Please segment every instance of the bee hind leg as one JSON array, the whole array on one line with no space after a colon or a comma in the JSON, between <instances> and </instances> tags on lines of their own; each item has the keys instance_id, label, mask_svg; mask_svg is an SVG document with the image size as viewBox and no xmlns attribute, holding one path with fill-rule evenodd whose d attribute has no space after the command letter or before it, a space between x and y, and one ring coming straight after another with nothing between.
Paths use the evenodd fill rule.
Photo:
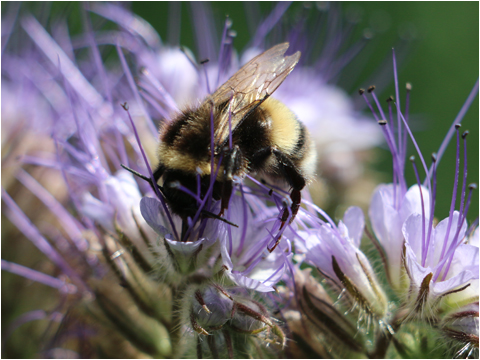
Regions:
<instances>
[{"instance_id":1,"label":"bee hind leg","mask_svg":"<svg viewBox=\"0 0 480 360\"><path fill-rule=\"evenodd\" d=\"M283 173L286 180L293 188L290 195L292 202L290 209L286 208L283 211L281 218L281 225L280 229L282 229L290 215L290 219L289 223L291 223L297 214L301 204L301 190L305 187L306 183L305 177L303 176L289 157L282 152L276 149L271 150L276 157L279 167Z\"/></svg>"}]
</instances>

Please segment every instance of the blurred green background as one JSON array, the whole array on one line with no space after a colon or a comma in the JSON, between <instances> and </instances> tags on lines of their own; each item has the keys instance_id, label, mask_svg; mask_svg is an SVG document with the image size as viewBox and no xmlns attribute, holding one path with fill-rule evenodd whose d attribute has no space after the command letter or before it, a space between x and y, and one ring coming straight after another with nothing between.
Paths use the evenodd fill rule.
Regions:
<instances>
[{"instance_id":1,"label":"blurred green background","mask_svg":"<svg viewBox=\"0 0 480 360\"><path fill-rule=\"evenodd\" d=\"M343 15L354 13L361 14L356 30L357 39L366 29L373 30L374 36L366 49L370 58L356 85L348 90L356 99L356 88L372 86L368 79L380 69L385 60L391 61L391 48L399 45L404 38L408 40L408 54L401 63L399 71L401 91L407 81L412 83L411 106L412 121L416 139L429 165L431 153L437 151L445 135L478 78L479 62L479 2L344 2L339 4ZM237 33L234 46L241 51L251 38L252 19L247 15L252 8L260 11L264 17L274 8L275 2L242 3L242 2L211 2L212 13L215 17L216 32L220 35L226 14L233 20L233 28ZM172 40L171 7L170 2L132 2L134 12L148 21L159 33L164 42L178 41L175 34ZM440 219L448 216L454 180L455 155L454 138L439 165L436 216ZM478 182L478 138L478 95L463 121L463 130L470 129L469 144L468 182ZM191 23L191 6L186 2L181 2L181 19L180 44L195 49ZM391 158L385 150L378 163L378 169L389 169L384 181L391 181ZM315 3L294 2L284 16L292 16L306 5L315 10ZM381 100L394 94L393 74L387 73L388 88L378 95ZM468 218L470 222L478 217L478 190L474 195ZM407 177L410 185L415 182L412 167L407 162ZM416 155L411 145L407 155Z\"/></svg>"}]
</instances>

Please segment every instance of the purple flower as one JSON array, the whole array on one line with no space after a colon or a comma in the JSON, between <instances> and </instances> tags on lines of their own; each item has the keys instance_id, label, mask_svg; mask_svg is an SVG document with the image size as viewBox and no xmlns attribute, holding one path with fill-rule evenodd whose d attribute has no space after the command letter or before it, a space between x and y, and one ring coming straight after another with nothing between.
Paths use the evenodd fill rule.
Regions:
<instances>
[{"instance_id":1,"label":"purple flower","mask_svg":"<svg viewBox=\"0 0 480 360\"><path fill-rule=\"evenodd\" d=\"M454 212L452 217L444 219L432 229L430 242L425 255L425 262L422 261L424 240L422 238L422 215L413 213L405 222L403 228L405 239L407 271L413 287L417 289L425 290L424 280L429 280L428 298L422 301L432 301L466 285L470 285L472 280L478 280L478 270L479 262L478 247L463 243L467 227L465 221L461 222L459 212ZM447 234L450 222L458 226ZM458 304L459 299L453 302Z\"/></svg>"},{"instance_id":2,"label":"purple flower","mask_svg":"<svg viewBox=\"0 0 480 360\"><path fill-rule=\"evenodd\" d=\"M412 214L422 212L422 203L420 199L420 187L414 184L403 196L400 191L400 187L393 184L380 184L373 194L369 210L369 216L373 229L383 248L388 259L387 263L389 279L391 284L394 289L400 289L404 278L402 273L403 259L403 238L402 227L406 219ZM429 208L429 194L426 188L421 187L423 196L428 200L424 202L425 206Z\"/></svg>"},{"instance_id":3,"label":"purple flower","mask_svg":"<svg viewBox=\"0 0 480 360\"><path fill-rule=\"evenodd\" d=\"M81 211L87 217L97 222L109 231L115 231L115 226L119 227L131 238L138 238L140 235L138 226L142 226L142 218L140 212L140 200L142 196L132 174L121 168L114 176L110 176L104 181L103 185L105 189L105 197L106 201L101 201L88 192L82 194L81 203Z\"/></svg>"},{"instance_id":4,"label":"purple flower","mask_svg":"<svg viewBox=\"0 0 480 360\"><path fill-rule=\"evenodd\" d=\"M369 91L378 107L380 118L367 100L372 111L382 127L393 158L394 180L393 184L379 186L374 194L369 212L374 232L385 253L388 278L396 292L404 297L411 316L434 317L439 310L471 301L471 295L465 290L478 280L478 247L465 243L467 232L466 217L475 185L471 185L466 197L467 159L466 131L462 136L464 140L463 173L460 169L460 144L459 121L478 91L478 80L468 99L451 128L450 135L456 130L457 140L455 178L449 216L437 224L433 223L436 200L436 168L450 137L448 135L437 154L432 155L432 164L429 170L406 121L409 113L404 114L397 108L397 122L392 119L391 99L389 103L389 121L384 120L385 115L379 105L372 86ZM410 157L418 184L407 190L405 175L406 137L410 136L417 151L426 174L425 182L421 184L414 157ZM460 179L462 180L459 211L454 211ZM398 81L395 73L395 79L398 99ZM456 293L454 302L450 299L452 293ZM411 87L408 83L407 95ZM405 272L409 279L402 276ZM361 94L367 99L363 90ZM398 137L393 136L397 132ZM461 301L458 296L463 297Z\"/></svg>"},{"instance_id":5,"label":"purple flower","mask_svg":"<svg viewBox=\"0 0 480 360\"><path fill-rule=\"evenodd\" d=\"M273 291L275 285L283 276L290 258L288 254L291 250L287 241L283 241L271 254L267 249L273 237L275 226L271 230L269 225L275 223L278 215L277 207L268 207L251 195L235 196L231 199L229 213L231 210L230 222L241 224L238 228L226 227L226 233L221 238L220 242L223 265L228 269L224 273L239 286L263 292Z\"/></svg>"},{"instance_id":6,"label":"purple flower","mask_svg":"<svg viewBox=\"0 0 480 360\"><path fill-rule=\"evenodd\" d=\"M322 223L315 219L304 218L305 224L310 224L307 230L298 231L296 241L297 246L304 249L306 261L316 267L327 278L335 282L338 287L347 289L355 302L370 316L374 316L381 319L385 316L387 309L387 299L377 279L368 259L359 248L364 228L364 215L359 207L350 207L345 213L343 219L337 226L329 218L327 223Z\"/></svg>"}]
</instances>

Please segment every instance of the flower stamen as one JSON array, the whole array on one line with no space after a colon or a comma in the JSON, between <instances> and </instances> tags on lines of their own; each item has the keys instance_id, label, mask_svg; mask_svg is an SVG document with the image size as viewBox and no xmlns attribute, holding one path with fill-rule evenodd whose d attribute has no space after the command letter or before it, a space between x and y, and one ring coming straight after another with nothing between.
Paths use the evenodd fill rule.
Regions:
<instances>
[{"instance_id":1,"label":"flower stamen","mask_svg":"<svg viewBox=\"0 0 480 360\"><path fill-rule=\"evenodd\" d=\"M437 153L437 161L439 163L453 134L455 130L455 126L462 120L479 91L479 80L477 80L464 104L454 120L452 125L444 139ZM424 186L432 173L432 168L429 169L428 175L424 181Z\"/></svg>"},{"instance_id":2,"label":"flower stamen","mask_svg":"<svg viewBox=\"0 0 480 360\"><path fill-rule=\"evenodd\" d=\"M442 248L440 257L443 258L445 254L447 243L450 233L453 217L453 212L455 207L458 184L459 172L460 159L459 152L460 152L459 147L459 130L461 126L460 124L455 124L457 138L455 169L454 184L449 214L449 219L445 236ZM460 215L458 220L460 223L461 217Z\"/></svg>"},{"instance_id":3,"label":"flower stamen","mask_svg":"<svg viewBox=\"0 0 480 360\"><path fill-rule=\"evenodd\" d=\"M430 209L429 220L428 231L426 243L427 250L430 246L431 236L433 228L434 211L435 207L436 199L436 166L437 157L436 153L432 153L432 170L433 168L432 177L432 189ZM422 265L425 266L426 256L424 260L422 256Z\"/></svg>"}]
</instances>

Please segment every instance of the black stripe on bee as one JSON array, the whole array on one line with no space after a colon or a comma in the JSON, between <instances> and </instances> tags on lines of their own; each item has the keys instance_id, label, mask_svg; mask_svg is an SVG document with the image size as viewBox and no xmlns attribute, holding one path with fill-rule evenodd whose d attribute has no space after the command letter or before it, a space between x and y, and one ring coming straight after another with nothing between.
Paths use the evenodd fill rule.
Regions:
<instances>
[{"instance_id":1,"label":"black stripe on bee","mask_svg":"<svg viewBox=\"0 0 480 360\"><path fill-rule=\"evenodd\" d=\"M297 142L294 149L293 154L301 154L304 152L304 148L306 141L306 130L304 125L300 122L297 123L300 125L300 134L299 134Z\"/></svg>"},{"instance_id":2,"label":"black stripe on bee","mask_svg":"<svg viewBox=\"0 0 480 360\"><path fill-rule=\"evenodd\" d=\"M193 110L188 110L183 112L180 116L175 119L172 123L168 124L168 130L163 134L162 141L167 145L172 145L181 132L182 128L188 124L189 120L192 116Z\"/></svg>"}]
</instances>

